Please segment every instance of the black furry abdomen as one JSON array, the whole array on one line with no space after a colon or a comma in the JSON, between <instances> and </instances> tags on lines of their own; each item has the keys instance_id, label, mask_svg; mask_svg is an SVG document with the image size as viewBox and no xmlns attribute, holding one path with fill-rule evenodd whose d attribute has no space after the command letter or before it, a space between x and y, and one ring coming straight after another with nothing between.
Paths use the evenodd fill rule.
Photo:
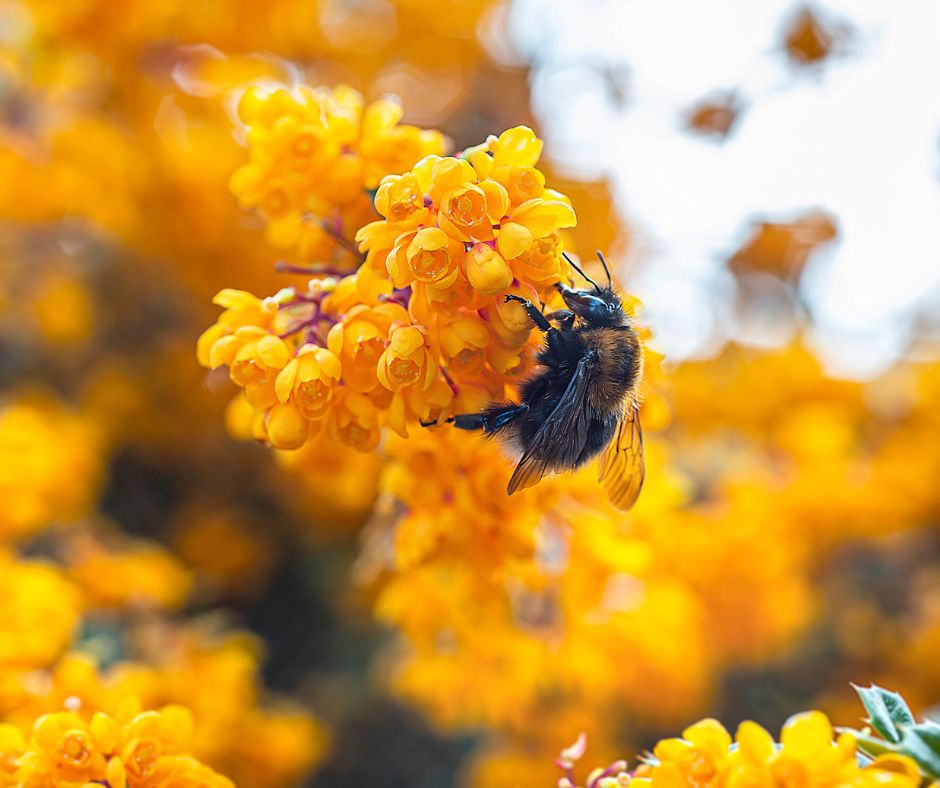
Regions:
<instances>
[{"instance_id":1,"label":"black furry abdomen","mask_svg":"<svg viewBox=\"0 0 940 788\"><path fill-rule=\"evenodd\" d=\"M584 358L592 358L586 389L578 402L587 415L587 426L576 439L573 431L565 431L565 425L561 424L561 433L552 440L539 442L536 456L546 469L557 471L576 468L597 457L613 439L621 415L624 396L639 375L638 346L633 332L626 328L599 330L586 327L550 334L538 357L540 369L520 386L520 406L512 402L495 403L476 416L457 417L456 426L466 429L479 422L488 436L499 437L519 451L532 450L536 436L558 407Z\"/></svg>"}]
</instances>

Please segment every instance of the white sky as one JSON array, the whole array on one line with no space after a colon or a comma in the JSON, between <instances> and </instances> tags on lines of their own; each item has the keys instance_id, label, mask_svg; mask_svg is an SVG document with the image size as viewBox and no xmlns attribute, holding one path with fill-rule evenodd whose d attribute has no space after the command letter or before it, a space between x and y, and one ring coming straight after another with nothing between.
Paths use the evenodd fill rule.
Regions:
<instances>
[{"instance_id":1,"label":"white sky","mask_svg":"<svg viewBox=\"0 0 940 788\"><path fill-rule=\"evenodd\" d=\"M659 346L675 359L707 352L730 329L720 296L729 286L721 261L742 242L754 217L789 218L816 206L837 215L841 241L815 258L807 275L818 326L814 341L832 371L870 375L889 362L903 345L915 303L931 288L940 288L940 166L940 3L929 0L829 0L815 6L824 15L853 23L856 33L844 44L845 53L827 62L821 71L796 73L779 50L781 26L798 6L780 0L513 0L510 13L512 43L533 66L533 102L551 159L572 172L610 175L618 194L617 206L636 233L630 289L643 300ZM685 110L710 92L739 89L747 105L731 138L723 144L689 135L680 126ZM604 68L626 92L626 101L617 107Z\"/></svg>"}]
</instances>

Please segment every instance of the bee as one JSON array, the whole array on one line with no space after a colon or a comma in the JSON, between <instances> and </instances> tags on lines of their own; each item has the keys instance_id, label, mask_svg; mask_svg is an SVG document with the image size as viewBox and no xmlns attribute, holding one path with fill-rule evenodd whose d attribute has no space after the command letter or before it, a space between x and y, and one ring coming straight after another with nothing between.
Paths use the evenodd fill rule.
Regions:
<instances>
[{"instance_id":1,"label":"bee","mask_svg":"<svg viewBox=\"0 0 940 788\"><path fill-rule=\"evenodd\" d=\"M496 402L480 412L456 415L446 420L460 430L482 430L486 435L500 438L522 455L508 484L508 495L537 484L545 474L573 470L598 457L598 478L614 505L626 511L635 503L645 479L644 450L637 391L643 364L641 344L615 289L604 256L597 253L608 279L606 288L592 281L566 254L565 259L592 287L588 289L574 289L560 282L556 286L568 308L544 314L533 303L517 295L507 295L504 300L520 303L535 326L544 333L545 342L537 357L539 366L535 374L521 385L519 402Z\"/></svg>"}]
</instances>

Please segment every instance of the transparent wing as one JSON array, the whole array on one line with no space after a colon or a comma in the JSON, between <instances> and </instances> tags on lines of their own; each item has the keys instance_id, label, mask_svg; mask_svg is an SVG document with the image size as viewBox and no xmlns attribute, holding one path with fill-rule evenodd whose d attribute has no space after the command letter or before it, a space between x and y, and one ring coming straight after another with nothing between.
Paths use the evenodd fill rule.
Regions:
<instances>
[{"instance_id":1,"label":"transparent wing","mask_svg":"<svg viewBox=\"0 0 940 788\"><path fill-rule=\"evenodd\" d=\"M539 482L547 472L557 466L573 465L586 443L590 416L587 395L594 358L584 357L580 361L559 402L527 446L509 482L507 490L510 496L518 490L528 488Z\"/></svg>"},{"instance_id":2,"label":"transparent wing","mask_svg":"<svg viewBox=\"0 0 940 788\"><path fill-rule=\"evenodd\" d=\"M639 496L645 477L644 443L639 414L639 405L635 398L631 398L626 405L614 438L603 452L598 463L598 479L605 489L612 503L625 512L631 508Z\"/></svg>"}]
</instances>

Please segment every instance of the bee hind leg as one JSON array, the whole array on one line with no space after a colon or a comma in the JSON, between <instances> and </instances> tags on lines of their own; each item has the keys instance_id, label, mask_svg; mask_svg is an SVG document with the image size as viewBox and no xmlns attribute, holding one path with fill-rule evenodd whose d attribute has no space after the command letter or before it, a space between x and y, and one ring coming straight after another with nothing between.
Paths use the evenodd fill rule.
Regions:
<instances>
[{"instance_id":1,"label":"bee hind leg","mask_svg":"<svg viewBox=\"0 0 940 788\"><path fill-rule=\"evenodd\" d=\"M464 414L458 414L446 420L453 424L455 428L465 430L482 430L486 433L493 433L510 424L513 420L527 411L529 407L526 403L521 404L510 403L492 407L478 413Z\"/></svg>"}]
</instances>

